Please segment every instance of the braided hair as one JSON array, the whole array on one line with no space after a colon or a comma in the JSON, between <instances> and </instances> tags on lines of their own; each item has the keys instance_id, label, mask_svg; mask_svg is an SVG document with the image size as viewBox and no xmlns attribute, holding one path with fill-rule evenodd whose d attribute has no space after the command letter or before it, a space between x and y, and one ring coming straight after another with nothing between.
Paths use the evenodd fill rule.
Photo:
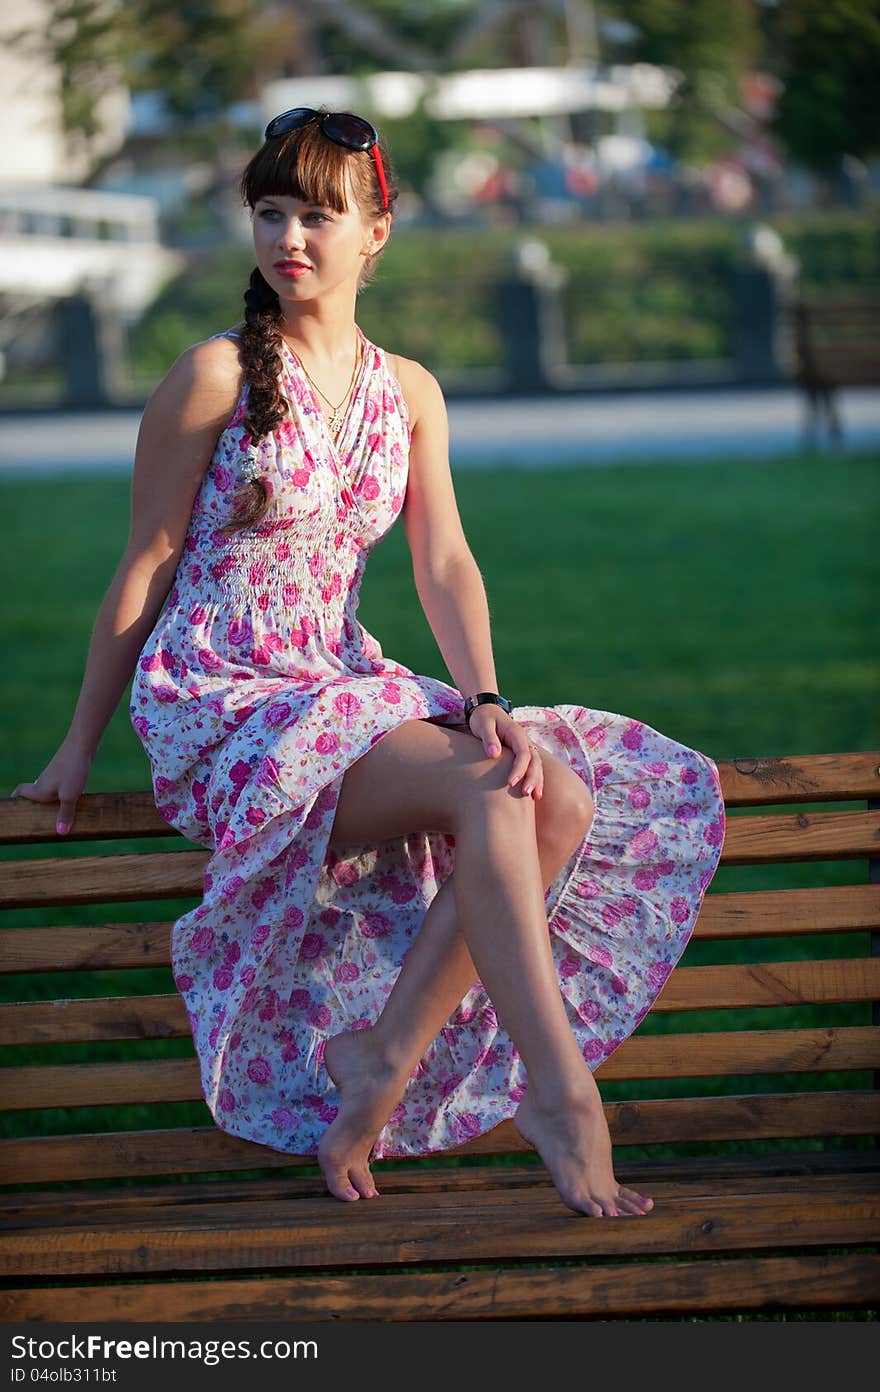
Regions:
<instances>
[{"instance_id":1,"label":"braided hair","mask_svg":"<svg viewBox=\"0 0 880 1392\"><path fill-rule=\"evenodd\" d=\"M245 166L240 183L242 200L252 213L259 199L277 194L296 197L309 203L324 204L341 213L347 211L346 180L348 176L354 200L365 217L393 212L400 190L385 141L380 132L379 150L386 176L389 209L384 208L371 151L353 151L326 138L316 121L282 136L267 140ZM239 359L248 387L248 410L244 422L254 444L277 428L288 412L288 402L280 388L282 307L278 295L255 266L244 296L245 316L239 332ZM262 481L242 479L236 489L233 520L220 530L229 535L257 524L268 510L270 495ZM384 245L364 262L357 284L357 294L373 279Z\"/></svg>"}]
</instances>

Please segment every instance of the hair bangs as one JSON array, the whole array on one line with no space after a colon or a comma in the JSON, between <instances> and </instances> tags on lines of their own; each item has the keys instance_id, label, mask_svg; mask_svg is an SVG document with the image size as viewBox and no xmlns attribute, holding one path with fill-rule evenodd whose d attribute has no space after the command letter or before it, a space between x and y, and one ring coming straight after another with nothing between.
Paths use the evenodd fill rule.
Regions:
<instances>
[{"instance_id":1,"label":"hair bangs","mask_svg":"<svg viewBox=\"0 0 880 1392\"><path fill-rule=\"evenodd\" d=\"M327 206L342 214L348 210L347 169L353 153L325 138L316 121L279 138L266 141L246 167L241 180L241 197L252 209L261 198L274 195L295 197L307 203Z\"/></svg>"}]
</instances>

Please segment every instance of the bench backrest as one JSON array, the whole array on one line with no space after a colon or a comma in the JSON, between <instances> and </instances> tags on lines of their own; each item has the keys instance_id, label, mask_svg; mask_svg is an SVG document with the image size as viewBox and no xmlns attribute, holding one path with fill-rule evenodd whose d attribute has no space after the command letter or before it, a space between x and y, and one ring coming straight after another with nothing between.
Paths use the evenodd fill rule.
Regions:
<instances>
[{"instance_id":1,"label":"bench backrest","mask_svg":"<svg viewBox=\"0 0 880 1392\"><path fill-rule=\"evenodd\" d=\"M810 299L799 298L783 308L781 321L790 339L795 377L806 385L847 386L871 386L880 383L880 297L859 296L846 298Z\"/></svg>"},{"instance_id":2,"label":"bench backrest","mask_svg":"<svg viewBox=\"0 0 880 1392\"><path fill-rule=\"evenodd\" d=\"M596 1073L616 1147L710 1147L714 1152L797 1142L870 1145L880 1126L880 1018L880 754L857 753L718 761L729 812L721 866L687 949L650 1014ZM63 1182L274 1169L313 1162L233 1138L216 1127L201 1096L198 1070L184 1006L170 975L170 923L199 901L209 852L190 846L159 817L149 792L83 795L70 845L54 833L55 808L19 799L0 799L0 900L4 922L2 965L8 988L0 1014L6 1137L0 1143L0 1183L18 1188ZM444 1155L498 1154L527 1150L511 1122ZM147 838L147 850L112 844Z\"/></svg>"}]
</instances>

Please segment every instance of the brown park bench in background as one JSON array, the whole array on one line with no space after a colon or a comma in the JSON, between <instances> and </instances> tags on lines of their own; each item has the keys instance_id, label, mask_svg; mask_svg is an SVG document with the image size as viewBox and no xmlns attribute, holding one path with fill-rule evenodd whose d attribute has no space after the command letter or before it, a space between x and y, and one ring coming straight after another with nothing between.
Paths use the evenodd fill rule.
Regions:
<instances>
[{"instance_id":1,"label":"brown park bench in background","mask_svg":"<svg viewBox=\"0 0 880 1392\"><path fill-rule=\"evenodd\" d=\"M836 446L843 443L843 431L836 396L839 387L880 386L880 298L867 296L808 300L800 296L782 308L782 321L789 340L793 378L803 390L805 403L802 445L809 450L817 445L820 419L824 415L830 438Z\"/></svg>"},{"instance_id":2,"label":"brown park bench in background","mask_svg":"<svg viewBox=\"0 0 880 1392\"><path fill-rule=\"evenodd\" d=\"M2 1006L3 1108L21 1132L2 1140L2 1316L7 1321L427 1320L565 1318L858 1309L880 1305L879 997L880 993L880 754L854 753L719 761L726 806L765 810L729 817L722 864L749 868L754 886L734 893L708 892L690 945L651 1012L652 1024L671 1011L717 1011L692 1032L635 1032L597 1069L597 1083L648 1084L647 1095L605 1102L619 1181L653 1195L656 1208L645 1217L611 1221L577 1214L563 1203L539 1159L508 1122L440 1157L373 1164L382 1198L345 1204L329 1195L313 1157L294 1157L227 1135L208 1117L206 1126L145 1121L160 1104L204 1101L183 1002L177 993L20 1000ZM170 921L113 922L114 904L200 896L207 852L201 848L102 854L81 843L170 835L147 792L83 795L72 835L84 854L59 853L54 807L11 798L0 801L0 839L7 848L45 842L49 854L1 863L6 975L168 967ZM847 861L868 860L866 883L767 889L766 867L783 862ZM138 1104L138 1129L86 1130L76 1111L119 1105ZM746 944L747 962L688 966L694 946L708 942ZM779 1027L737 1028L736 1011L758 1007L784 1012ZM71 905L108 905L98 926L66 924L64 910ZM186 1057L150 1057L150 1041L190 1038ZM24 927L15 912L35 908L56 926ZM130 1041L131 1059L107 1059L104 1041ZM91 1046L91 1060L68 1062L72 1044ZM649 1095L667 1080L687 1095ZM784 960L772 960L774 939L785 939ZM717 1091L720 1078L736 1080L733 1094ZM817 812L806 804L855 802ZM26 1046L40 1046L27 1062L15 1057Z\"/></svg>"}]
</instances>

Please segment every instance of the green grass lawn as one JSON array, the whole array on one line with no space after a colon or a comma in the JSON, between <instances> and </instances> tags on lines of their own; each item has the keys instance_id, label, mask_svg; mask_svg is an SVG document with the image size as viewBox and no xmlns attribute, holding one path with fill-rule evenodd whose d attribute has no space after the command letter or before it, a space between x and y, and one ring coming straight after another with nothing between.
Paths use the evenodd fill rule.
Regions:
<instances>
[{"instance_id":1,"label":"green grass lawn","mask_svg":"<svg viewBox=\"0 0 880 1392\"><path fill-rule=\"evenodd\" d=\"M517 704L571 702L632 715L719 758L874 748L878 739L876 621L880 549L877 545L880 454L814 455L764 463L661 464L608 468L464 471L455 481L461 516L488 591L499 685ZM35 778L65 733L78 692L93 620L128 536L129 484L126 478L75 478L0 484L5 519L5 633L14 659L6 664L2 692L4 729L0 788ZM422 672L450 679L415 594L403 525L399 522L369 560L359 617L391 656ZM89 791L147 786L148 763L128 720L126 700L121 701L92 769Z\"/></svg>"},{"instance_id":2,"label":"green grass lawn","mask_svg":"<svg viewBox=\"0 0 880 1392\"><path fill-rule=\"evenodd\" d=\"M455 480L462 520L488 588L499 687L518 704L574 703L630 715L720 759L880 749L877 643L879 453L811 455L757 463L627 465L615 468L466 471ZM64 735L78 693L92 622L128 536L129 482L124 478L73 478L0 485L6 519L6 634L11 658L4 671L0 789L36 778ZM390 656L425 674L450 679L415 594L403 526L399 524L370 560L358 616ZM870 1023L870 1005L648 1015L640 1032ZM202 1102L161 1107L100 1108L6 1118L6 1134L92 1130L130 1126L210 1124L210 1114ZM715 1078L601 1085L606 1101L629 1097L871 1085L869 1074ZM867 861L720 869L709 892L865 882ZM128 993L174 991L170 970L13 979L8 998ZM126 696L108 728L86 791L149 788L147 758L128 721ZM760 955L768 960L865 952L864 936L688 945L688 966ZM193 1044L183 1040L64 1047L64 1059L190 1056ZM104 921L107 910L83 908L45 914L26 910L8 916L15 924ZM115 919L176 918L196 900L114 907ZM709 1145L630 1151L633 1157L749 1148ZM176 836L155 842L110 843L106 850L187 846ZM53 1049L16 1050L14 1062L49 1062Z\"/></svg>"}]
</instances>

